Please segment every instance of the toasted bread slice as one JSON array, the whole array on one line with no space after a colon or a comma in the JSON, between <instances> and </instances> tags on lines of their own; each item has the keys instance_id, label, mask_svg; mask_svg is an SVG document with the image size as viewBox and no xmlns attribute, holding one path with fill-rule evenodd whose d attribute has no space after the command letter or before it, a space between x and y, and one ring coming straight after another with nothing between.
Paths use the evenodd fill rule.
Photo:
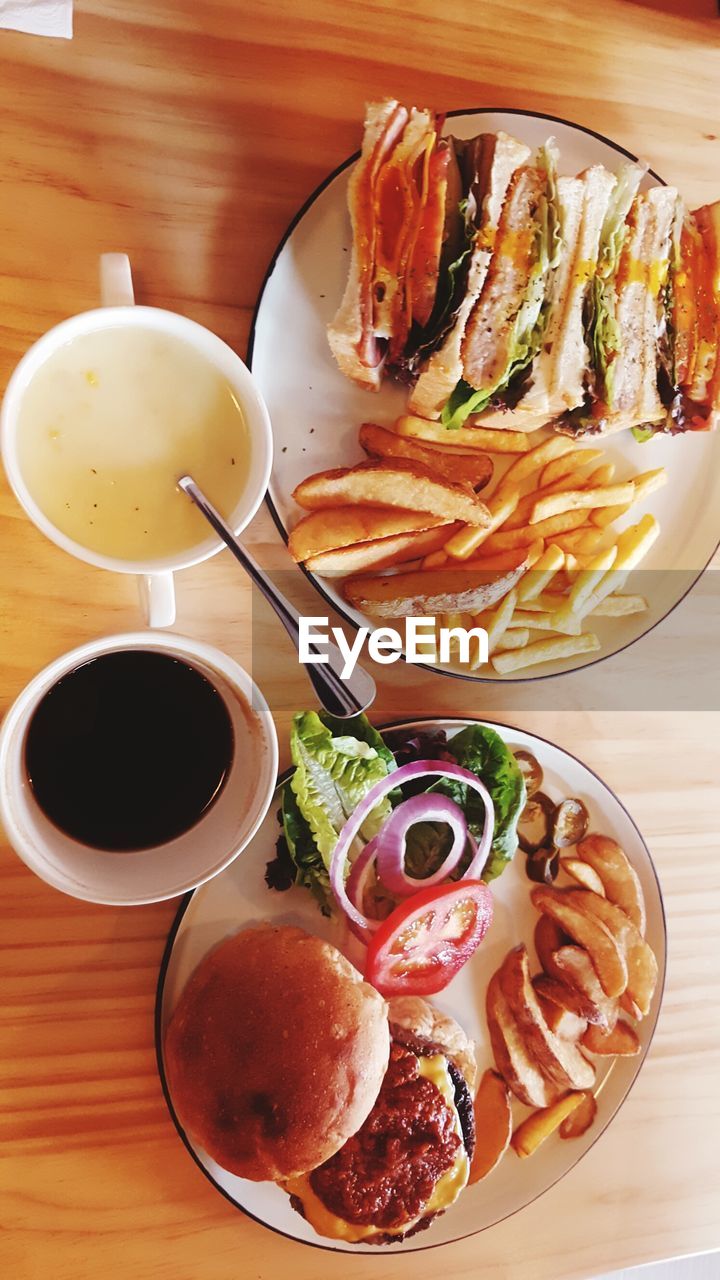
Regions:
<instances>
[{"instance_id":1,"label":"toasted bread slice","mask_svg":"<svg viewBox=\"0 0 720 1280\"><path fill-rule=\"evenodd\" d=\"M371 390L379 390L384 363L383 354L374 334L372 289L377 227L374 219L370 217L363 235L354 234L348 280L340 308L327 330L330 347L342 373ZM367 106L361 155L351 174L348 189L348 206L354 231L358 217L367 217L367 210L372 208L373 191L383 162L391 153L407 124L408 112L395 99Z\"/></svg>"}]
</instances>

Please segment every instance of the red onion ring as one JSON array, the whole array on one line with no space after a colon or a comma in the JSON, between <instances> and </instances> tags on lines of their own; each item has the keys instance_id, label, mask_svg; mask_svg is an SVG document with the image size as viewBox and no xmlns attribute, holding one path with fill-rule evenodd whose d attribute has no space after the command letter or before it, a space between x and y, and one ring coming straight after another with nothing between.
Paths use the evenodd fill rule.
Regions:
<instances>
[{"instance_id":1,"label":"red onion ring","mask_svg":"<svg viewBox=\"0 0 720 1280\"><path fill-rule=\"evenodd\" d=\"M354 930L363 941L368 941L375 924L356 907L348 895L345 883L345 868L352 843L368 815L379 801L390 791L404 783L426 776L454 778L467 784L480 794L485 804L485 822L483 832L470 866L466 873L466 878L478 879L489 854L494 828L494 806L488 790L476 775L458 765L434 760L414 761L393 771L374 785L360 802L341 830L330 860L329 875L331 889L336 901L350 922L356 926Z\"/></svg>"},{"instance_id":2,"label":"red onion ring","mask_svg":"<svg viewBox=\"0 0 720 1280\"><path fill-rule=\"evenodd\" d=\"M430 887L445 880L461 861L467 842L467 823L461 807L450 798L437 793L423 793L407 800L394 809L378 836L377 873L384 886L397 897L407 897L420 889ZM406 837L410 827L422 821L446 823L451 829L453 838L450 850L437 870L431 875L424 878L411 877L405 870Z\"/></svg>"}]
</instances>

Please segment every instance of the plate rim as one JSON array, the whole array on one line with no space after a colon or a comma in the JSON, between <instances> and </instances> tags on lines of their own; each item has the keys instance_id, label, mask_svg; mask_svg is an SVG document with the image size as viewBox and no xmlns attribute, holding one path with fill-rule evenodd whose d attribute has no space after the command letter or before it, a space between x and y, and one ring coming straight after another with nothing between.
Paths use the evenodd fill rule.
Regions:
<instances>
[{"instance_id":1,"label":"plate rim","mask_svg":"<svg viewBox=\"0 0 720 1280\"><path fill-rule=\"evenodd\" d=\"M490 1224L459 1236L450 1241L440 1241L424 1244L409 1243L402 1253L418 1253L449 1246L480 1235L508 1220L534 1203L570 1174L593 1149L614 1121L636 1084L654 1039L664 997L667 972L667 918L661 883L654 860L642 832L624 803L609 784L588 764L566 748L537 733L498 720L448 715L440 715L433 717L398 717L376 726L380 732L411 726L428 726L440 723L464 726L475 723L485 724L498 729L522 733L562 752L591 774L612 797L625 814L644 848L657 888L663 939L663 954L655 996L657 1002L650 1037L637 1062L637 1069L625 1092L605 1124L590 1144L564 1172L517 1208ZM214 1177L202 1162L179 1121L172 1102L165 1072L162 1045L162 1024L163 1000L168 969L178 931L194 897L203 884L183 895L169 930L162 955L157 978L153 1018L153 1029L156 1063L163 1096L170 1118L183 1145L207 1181L237 1210L264 1228L301 1246L352 1256L352 1251L320 1240L304 1240L262 1219L237 1200ZM275 791L288 780L294 770L292 764L278 773ZM400 1256L400 1251L393 1251L393 1256ZM362 1256L374 1256L364 1251ZM386 1256L379 1249L378 1256Z\"/></svg>"},{"instance_id":2,"label":"plate rim","mask_svg":"<svg viewBox=\"0 0 720 1280\"><path fill-rule=\"evenodd\" d=\"M638 635L610 653L603 653L579 666L559 672L538 672L534 674L484 675L441 667L434 664L424 664L426 671L475 684L519 685L576 675L618 656L648 636L678 608L697 584L720 549L720 537L707 560L695 574L685 591L664 614ZM295 213L275 248L263 278L253 311L246 350L246 361L252 373L257 326L264 296L278 260L289 239L306 214L331 183L361 156L357 149L332 170L313 190ZM631 151L599 131L566 118L539 111L497 107L456 108L443 114L446 119L469 115L500 114L545 120L565 126L595 138L632 161L640 160ZM296 565L323 601L357 632L360 625L326 591L321 580L300 564ZM269 484L265 494L265 503L277 530L287 547L290 536L271 495ZM664 187L668 183L654 169L648 168L646 172ZM399 655L403 663L407 662L404 652Z\"/></svg>"}]
</instances>

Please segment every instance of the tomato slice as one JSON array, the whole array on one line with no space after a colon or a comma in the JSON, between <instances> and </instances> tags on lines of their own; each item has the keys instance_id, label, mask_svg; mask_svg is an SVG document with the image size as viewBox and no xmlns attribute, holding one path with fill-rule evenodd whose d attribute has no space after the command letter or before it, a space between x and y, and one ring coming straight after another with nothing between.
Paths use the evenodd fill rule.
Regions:
<instances>
[{"instance_id":1,"label":"tomato slice","mask_svg":"<svg viewBox=\"0 0 720 1280\"><path fill-rule=\"evenodd\" d=\"M462 880L419 891L396 907L378 929L368 947L365 971L365 979L386 996L405 994L430 995L444 989L480 944L492 920L493 910L490 890L483 881Z\"/></svg>"}]
</instances>

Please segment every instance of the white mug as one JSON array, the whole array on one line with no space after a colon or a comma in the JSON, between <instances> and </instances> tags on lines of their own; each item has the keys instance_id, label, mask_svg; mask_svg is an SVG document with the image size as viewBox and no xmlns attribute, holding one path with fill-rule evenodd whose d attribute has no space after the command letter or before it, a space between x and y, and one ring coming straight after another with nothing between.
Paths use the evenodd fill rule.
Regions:
<instances>
[{"instance_id":1,"label":"white mug","mask_svg":"<svg viewBox=\"0 0 720 1280\"><path fill-rule=\"evenodd\" d=\"M101 568L139 575L141 595L150 627L168 627L176 620L173 572L200 562L221 550L224 545L214 532L187 552L138 562L102 555L79 544L57 529L36 503L24 481L18 462L17 431L21 401L38 368L64 344L79 336L111 327L136 325L180 338L191 345L227 379L243 408L250 439L250 466L245 488L228 521L236 534L250 523L265 495L272 464L272 435L268 412L249 370L237 354L218 337L200 325L176 313L157 308L135 305L129 258L123 254L105 254L100 261L102 307L73 317L56 326L36 342L21 359L8 383L0 412L0 444L3 464L12 490L28 516L47 537L75 557Z\"/></svg>"},{"instance_id":2,"label":"white mug","mask_svg":"<svg viewBox=\"0 0 720 1280\"><path fill-rule=\"evenodd\" d=\"M246 846L264 819L276 786L278 747L274 723L265 699L248 674L231 658L205 643L161 631L139 631L92 641L58 658L32 679L7 712L0 730L0 820L15 851L34 872L53 887L79 899L111 905L138 905L177 896L208 880L229 865ZM233 722L234 758L223 788L197 824L167 843L142 851L116 853L92 849L65 834L49 820L36 801L27 773L25 749L29 725L42 698L65 675L100 655L127 649L159 652L174 657L201 671L220 693Z\"/></svg>"}]
</instances>

